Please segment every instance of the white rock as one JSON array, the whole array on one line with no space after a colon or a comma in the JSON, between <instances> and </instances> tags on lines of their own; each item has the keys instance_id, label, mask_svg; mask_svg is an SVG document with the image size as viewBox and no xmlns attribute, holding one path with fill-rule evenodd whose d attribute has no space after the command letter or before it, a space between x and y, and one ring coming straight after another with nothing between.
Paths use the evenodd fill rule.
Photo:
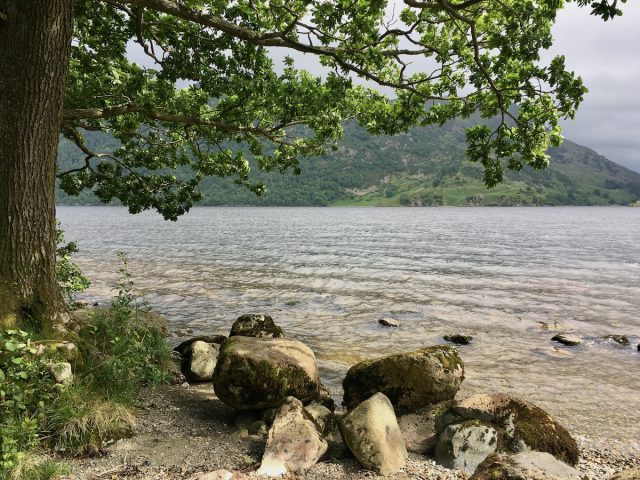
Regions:
<instances>
[{"instance_id":1,"label":"white rock","mask_svg":"<svg viewBox=\"0 0 640 480\"><path fill-rule=\"evenodd\" d=\"M59 362L57 363L53 363L49 365L49 371L55 382L59 384L70 384L73 380L73 376L72 367L69 362Z\"/></svg>"},{"instance_id":2,"label":"white rock","mask_svg":"<svg viewBox=\"0 0 640 480\"><path fill-rule=\"evenodd\" d=\"M550 453L530 451L511 455L504 454L491 456L480 465L470 480L487 480L495 478L508 478L512 480L581 480L582 475L579 471L556 459Z\"/></svg>"},{"instance_id":3,"label":"white rock","mask_svg":"<svg viewBox=\"0 0 640 480\"><path fill-rule=\"evenodd\" d=\"M319 434L315 424L305 414L302 402L295 398L288 397L278 411L267 437L267 442L260 469L256 471L258 475L279 476L289 472L301 472L312 467L326 451L328 446L326 441Z\"/></svg>"},{"instance_id":4,"label":"white rock","mask_svg":"<svg viewBox=\"0 0 640 480\"><path fill-rule=\"evenodd\" d=\"M389 399L383 393L377 393L360 404L341 419L339 423L340 431L347 446L362 465L366 468L385 475L397 472L404 466L408 456L404 440L397 421L393 407Z\"/></svg>"},{"instance_id":5,"label":"white rock","mask_svg":"<svg viewBox=\"0 0 640 480\"><path fill-rule=\"evenodd\" d=\"M469 474L473 473L476 469L488 456L496 451L498 440L498 433L493 427L468 422L466 423L448 426L440 435L437 441L435 452L435 459L438 464L448 468L461 470Z\"/></svg>"},{"instance_id":6,"label":"white rock","mask_svg":"<svg viewBox=\"0 0 640 480\"><path fill-rule=\"evenodd\" d=\"M209 343L202 341L195 341L184 352L182 368L182 372L189 381L211 381L212 379L218 356L219 349L218 345Z\"/></svg>"}]
</instances>

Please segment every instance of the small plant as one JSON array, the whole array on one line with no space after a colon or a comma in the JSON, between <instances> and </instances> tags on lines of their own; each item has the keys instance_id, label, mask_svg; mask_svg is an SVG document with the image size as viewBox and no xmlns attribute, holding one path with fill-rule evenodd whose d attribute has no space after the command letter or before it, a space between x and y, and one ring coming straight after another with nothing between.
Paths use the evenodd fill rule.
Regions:
<instances>
[{"instance_id":1,"label":"small plant","mask_svg":"<svg viewBox=\"0 0 640 480\"><path fill-rule=\"evenodd\" d=\"M56 221L57 246L56 271L58 282L67 303L71 309L76 309L78 305L74 298L75 294L86 290L90 285L90 281L83 275L79 266L71 261L71 257L79 251L76 242L65 243L64 231L60 227L60 222Z\"/></svg>"},{"instance_id":2,"label":"small plant","mask_svg":"<svg viewBox=\"0 0 640 480\"><path fill-rule=\"evenodd\" d=\"M46 406L52 401L56 393L56 388L48 372L47 365L36 355L37 351L32 345L30 334L20 330L8 330L0 333L0 472L8 472L18 467L28 452L38 444L39 425L42 423Z\"/></svg>"}]
</instances>

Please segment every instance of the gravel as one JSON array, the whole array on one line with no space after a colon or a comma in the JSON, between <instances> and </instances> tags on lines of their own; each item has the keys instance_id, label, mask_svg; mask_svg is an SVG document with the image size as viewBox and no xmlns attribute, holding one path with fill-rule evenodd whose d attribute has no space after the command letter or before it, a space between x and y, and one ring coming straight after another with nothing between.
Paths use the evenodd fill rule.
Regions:
<instances>
[{"instance_id":1,"label":"gravel","mask_svg":"<svg viewBox=\"0 0 640 480\"><path fill-rule=\"evenodd\" d=\"M137 433L134 437L117 441L108 445L103 456L73 459L71 463L72 473L66 480L102 480L109 479L154 480L187 480L199 473L223 469L243 472L252 477L260 462L264 447L264 439L238 430L235 426L233 410L215 397L211 383L188 386L165 386L145 393L139 403ZM583 456L577 468L590 480L602 480L621 470L640 465L640 449L638 445L594 440L577 436L577 440ZM365 471L342 445L333 443L322 461L303 474L289 475L284 479L315 480L353 480L381 478L374 473ZM468 478L463 472L443 468L427 457L412 454L402 472L384 478L389 479L440 480L460 480Z\"/></svg>"}]
</instances>

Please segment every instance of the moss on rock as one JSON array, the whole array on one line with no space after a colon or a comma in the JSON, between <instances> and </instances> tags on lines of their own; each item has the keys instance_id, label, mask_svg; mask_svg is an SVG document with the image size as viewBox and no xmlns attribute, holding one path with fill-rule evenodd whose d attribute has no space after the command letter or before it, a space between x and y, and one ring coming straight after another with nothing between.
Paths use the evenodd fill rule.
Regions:
<instances>
[{"instance_id":1,"label":"moss on rock","mask_svg":"<svg viewBox=\"0 0 640 480\"><path fill-rule=\"evenodd\" d=\"M299 341L292 339L277 339L257 338L237 336L229 338L222 344L213 377L216 395L225 403L239 410L264 409L279 406L286 397L291 396L307 403L318 398L319 392L319 381L315 357L312 351Z\"/></svg>"},{"instance_id":2,"label":"moss on rock","mask_svg":"<svg viewBox=\"0 0 640 480\"><path fill-rule=\"evenodd\" d=\"M455 348L450 346L435 346L412 352L392 355L377 359L365 361L355 365L349 369L343 382L344 392L344 403L349 410L379 391L384 393L390 400L399 414L413 411L423 407L453 398L458 390L464 378L464 365Z\"/></svg>"}]
</instances>

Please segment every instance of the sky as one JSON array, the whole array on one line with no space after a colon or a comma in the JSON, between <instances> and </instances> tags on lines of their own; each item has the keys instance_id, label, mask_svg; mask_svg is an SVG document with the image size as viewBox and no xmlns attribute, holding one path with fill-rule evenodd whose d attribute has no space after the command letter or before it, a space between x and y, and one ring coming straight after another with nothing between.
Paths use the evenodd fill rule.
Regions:
<instances>
[{"instance_id":1,"label":"sky","mask_svg":"<svg viewBox=\"0 0 640 480\"><path fill-rule=\"evenodd\" d=\"M572 6L561 12L554 30L555 44L549 53L565 55L568 67L580 75L589 91L574 120L563 122L564 136L575 142L592 148L613 161L640 173L640 0L629 0L623 7L623 16L607 22L589 15L589 10Z\"/></svg>"},{"instance_id":2,"label":"sky","mask_svg":"<svg viewBox=\"0 0 640 480\"><path fill-rule=\"evenodd\" d=\"M640 94L638 90L640 83L640 0L630 0L622 6L624 16L605 22L599 17L590 16L588 8L579 8L573 3L559 13L558 21L554 28L554 44L550 51L543 54L544 59L560 54L565 55L567 67L581 76L589 91L574 120L566 120L562 122L564 136L575 142L589 147L613 161L636 171L640 172ZM304 68L319 75L323 73L315 57L282 50L271 52L278 64L286 54L295 58L297 68ZM153 67L139 48L129 48L129 56L135 61Z\"/></svg>"}]
</instances>

